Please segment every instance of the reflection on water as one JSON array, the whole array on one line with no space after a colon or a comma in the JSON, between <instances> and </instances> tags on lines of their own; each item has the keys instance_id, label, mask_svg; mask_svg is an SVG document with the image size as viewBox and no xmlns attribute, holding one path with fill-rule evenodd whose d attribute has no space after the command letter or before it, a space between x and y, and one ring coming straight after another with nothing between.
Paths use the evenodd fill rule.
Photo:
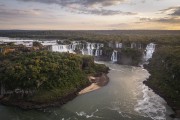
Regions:
<instances>
[{"instance_id":1,"label":"reflection on water","mask_svg":"<svg viewBox=\"0 0 180 120\"><path fill-rule=\"evenodd\" d=\"M40 110L23 111L17 108L8 107L0 106L0 120L86 120L84 119L93 120L153 120L172 120L167 116L173 111L167 106L165 101L157 95L155 94L144 85L143 85L142 81L148 78L149 74L147 71L139 67L122 66L120 65L109 63L105 63L111 69L108 75L110 79L110 81L108 85L96 91L91 92L87 94L79 96L72 101L69 102L61 107L44 109L39 111Z\"/></svg>"}]
</instances>

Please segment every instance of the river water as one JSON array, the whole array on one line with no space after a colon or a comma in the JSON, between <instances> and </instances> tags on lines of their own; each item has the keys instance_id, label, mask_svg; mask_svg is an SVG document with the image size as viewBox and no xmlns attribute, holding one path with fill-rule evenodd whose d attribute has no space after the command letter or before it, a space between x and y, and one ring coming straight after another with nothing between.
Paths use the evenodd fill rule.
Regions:
<instances>
[{"instance_id":1,"label":"river water","mask_svg":"<svg viewBox=\"0 0 180 120\"><path fill-rule=\"evenodd\" d=\"M172 112L171 108L169 108L164 100L149 89L142 82L149 77L149 73L144 69L139 67L125 66L109 63L105 63L111 69L108 74L110 81L108 85L96 91L91 92L77 97L73 100L69 102L61 107L53 108L49 108L41 110L36 110L24 111L18 108L4 106L0 105L0 120L87 120L145 120L172 120L169 116Z\"/></svg>"}]
</instances>

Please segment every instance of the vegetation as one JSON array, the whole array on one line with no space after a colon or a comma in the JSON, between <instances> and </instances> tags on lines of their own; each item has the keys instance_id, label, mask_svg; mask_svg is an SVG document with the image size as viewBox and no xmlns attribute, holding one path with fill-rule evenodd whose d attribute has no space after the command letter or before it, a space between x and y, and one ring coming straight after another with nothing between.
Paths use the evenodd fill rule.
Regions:
<instances>
[{"instance_id":1,"label":"vegetation","mask_svg":"<svg viewBox=\"0 0 180 120\"><path fill-rule=\"evenodd\" d=\"M121 49L119 57L119 63L121 64L132 65L136 66L139 65L142 60L143 54L142 55L143 51L139 49L138 49L122 48L124 49Z\"/></svg>"},{"instance_id":2,"label":"vegetation","mask_svg":"<svg viewBox=\"0 0 180 120\"><path fill-rule=\"evenodd\" d=\"M66 53L59 53L44 51L39 52L15 52L0 56L1 59L0 64L0 80L1 84L5 87L6 91L11 91L10 98L16 98L20 97L29 101L40 102L47 102L56 100L61 98L67 95L75 92L79 90L89 84L89 80L87 78L88 75L91 74L99 73L107 71L107 68L103 65L98 65L94 63L94 59L89 56L84 56ZM19 94L14 94L17 89L19 90Z\"/></svg>"},{"instance_id":3,"label":"vegetation","mask_svg":"<svg viewBox=\"0 0 180 120\"><path fill-rule=\"evenodd\" d=\"M146 81L147 85L148 85L153 88L156 92L163 96L171 106L175 109L180 109L180 46L176 45L178 46L163 46L157 47L156 51L151 60L149 65L147 67L151 75L148 81Z\"/></svg>"},{"instance_id":4,"label":"vegetation","mask_svg":"<svg viewBox=\"0 0 180 120\"><path fill-rule=\"evenodd\" d=\"M36 41L33 42L33 47L40 47L40 48L44 46L40 43Z\"/></svg>"},{"instance_id":5,"label":"vegetation","mask_svg":"<svg viewBox=\"0 0 180 120\"><path fill-rule=\"evenodd\" d=\"M176 44L180 44L179 38L180 40L180 31L172 31L148 30L129 30L123 31L119 30L109 31L63 31L59 30L49 31L42 31L14 30L0 30L0 36L5 37L10 37L15 38L19 37L22 38L41 39L57 39L62 40L79 41L83 41L98 42L107 43L110 41L116 42L117 41L125 43L135 42L139 42L143 44L149 43L150 42L154 42L158 44L171 44L175 45Z\"/></svg>"}]
</instances>

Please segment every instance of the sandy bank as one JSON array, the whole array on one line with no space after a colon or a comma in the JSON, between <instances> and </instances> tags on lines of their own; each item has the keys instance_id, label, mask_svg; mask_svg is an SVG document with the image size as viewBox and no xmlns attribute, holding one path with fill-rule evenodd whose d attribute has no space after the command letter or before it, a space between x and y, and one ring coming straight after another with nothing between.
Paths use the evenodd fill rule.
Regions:
<instances>
[{"instance_id":1,"label":"sandy bank","mask_svg":"<svg viewBox=\"0 0 180 120\"><path fill-rule=\"evenodd\" d=\"M91 92L95 90L99 89L104 86L107 85L108 81L109 83L109 79L106 74L103 74L99 77L94 77L90 76L89 79L89 80L92 84L79 92L79 95L85 94L86 93Z\"/></svg>"}]
</instances>

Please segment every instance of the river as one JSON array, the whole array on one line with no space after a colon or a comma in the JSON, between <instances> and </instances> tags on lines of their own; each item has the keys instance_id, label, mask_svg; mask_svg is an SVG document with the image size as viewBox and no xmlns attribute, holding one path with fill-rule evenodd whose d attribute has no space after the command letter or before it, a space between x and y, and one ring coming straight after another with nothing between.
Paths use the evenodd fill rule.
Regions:
<instances>
[{"instance_id":1,"label":"river","mask_svg":"<svg viewBox=\"0 0 180 120\"><path fill-rule=\"evenodd\" d=\"M108 85L96 91L91 92L77 97L73 100L69 102L61 107L42 109L44 110L36 110L24 111L18 108L13 107L9 107L0 105L0 120L87 120L85 119L92 120L173 120L169 116L169 114L173 113L170 107L168 107L165 101L142 83L149 77L149 73L144 69L140 67L136 67L119 65L105 62L105 63L111 69L109 72L108 77L111 79Z\"/></svg>"}]
</instances>

